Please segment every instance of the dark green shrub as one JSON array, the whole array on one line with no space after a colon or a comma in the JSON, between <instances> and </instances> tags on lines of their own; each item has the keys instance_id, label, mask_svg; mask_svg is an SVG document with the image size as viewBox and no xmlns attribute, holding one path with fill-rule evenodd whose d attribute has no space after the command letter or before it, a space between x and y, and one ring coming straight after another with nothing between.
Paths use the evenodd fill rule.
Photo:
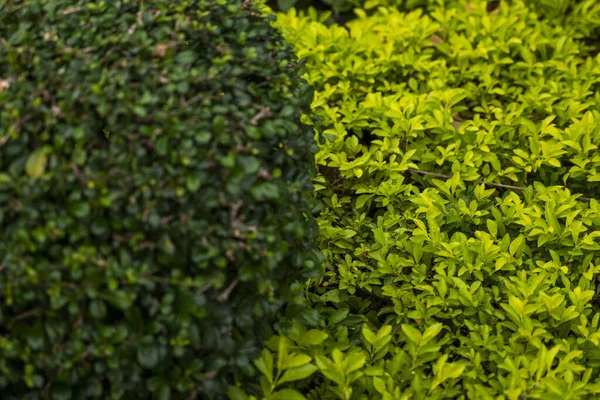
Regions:
<instances>
[{"instance_id":1,"label":"dark green shrub","mask_svg":"<svg viewBox=\"0 0 600 400\"><path fill-rule=\"evenodd\" d=\"M312 131L298 119L312 101L312 91L300 78L289 49L264 17L246 1L83 1L7 0L0 5L0 385L1 399L125 399L217 397L227 381L254 373L250 361L279 322L284 309L293 314L302 311L299 285L292 282L320 271L319 254L312 246L316 224L312 222L310 197L314 147Z\"/></svg>"}]
</instances>

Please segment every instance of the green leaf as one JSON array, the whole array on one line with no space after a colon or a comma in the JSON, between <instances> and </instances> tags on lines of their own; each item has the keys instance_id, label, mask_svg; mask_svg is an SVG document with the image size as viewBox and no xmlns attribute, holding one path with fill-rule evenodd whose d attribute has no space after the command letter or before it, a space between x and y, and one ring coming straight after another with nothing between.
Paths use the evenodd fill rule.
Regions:
<instances>
[{"instance_id":1,"label":"green leaf","mask_svg":"<svg viewBox=\"0 0 600 400\"><path fill-rule=\"evenodd\" d=\"M8 174L4 173L0 173L0 184L8 184L12 182L12 178Z\"/></svg>"},{"instance_id":2,"label":"green leaf","mask_svg":"<svg viewBox=\"0 0 600 400\"><path fill-rule=\"evenodd\" d=\"M280 10L281 9L282 11L286 11L293 7L296 4L297 0L277 0L277 4Z\"/></svg>"},{"instance_id":3,"label":"green leaf","mask_svg":"<svg viewBox=\"0 0 600 400\"><path fill-rule=\"evenodd\" d=\"M195 61L198 57L194 51L190 50L186 50L181 52L176 56L177 63L178 62L182 64L189 64Z\"/></svg>"},{"instance_id":4,"label":"green leaf","mask_svg":"<svg viewBox=\"0 0 600 400\"><path fill-rule=\"evenodd\" d=\"M71 214L78 218L86 218L90 213L91 209L89 203L85 202L80 202L78 203L72 204L69 208L69 212L70 210Z\"/></svg>"},{"instance_id":5,"label":"green leaf","mask_svg":"<svg viewBox=\"0 0 600 400\"><path fill-rule=\"evenodd\" d=\"M169 384L165 384L160 387L157 394L158 400L169 400L171 397L171 390L170 386L167 385Z\"/></svg>"},{"instance_id":6,"label":"green leaf","mask_svg":"<svg viewBox=\"0 0 600 400\"><path fill-rule=\"evenodd\" d=\"M306 332L300 337L300 341L302 345L306 346L313 345L318 345L328 338L329 335L325 332L314 329Z\"/></svg>"},{"instance_id":7,"label":"green leaf","mask_svg":"<svg viewBox=\"0 0 600 400\"><path fill-rule=\"evenodd\" d=\"M273 357L272 353L265 349L263 349L261 353L261 357L254 362L256 366L263 374L272 385L273 383Z\"/></svg>"},{"instance_id":8,"label":"green leaf","mask_svg":"<svg viewBox=\"0 0 600 400\"><path fill-rule=\"evenodd\" d=\"M77 148L73 151L72 160L75 163L81 166L81 165L85 164L87 157L87 152L82 149Z\"/></svg>"},{"instance_id":9,"label":"green leaf","mask_svg":"<svg viewBox=\"0 0 600 400\"><path fill-rule=\"evenodd\" d=\"M441 331L444 325L440 323L436 323L427 328L423 334L421 338L421 345L424 346L432 339L438 335Z\"/></svg>"},{"instance_id":10,"label":"green leaf","mask_svg":"<svg viewBox=\"0 0 600 400\"><path fill-rule=\"evenodd\" d=\"M189 191L193 192L197 192L201 185L201 181L199 176L197 175L190 175L192 176L188 176L186 184Z\"/></svg>"},{"instance_id":11,"label":"green leaf","mask_svg":"<svg viewBox=\"0 0 600 400\"><path fill-rule=\"evenodd\" d=\"M292 354L285 356L281 366L282 370L283 369L293 368L303 366L311 361L311 357L305 354Z\"/></svg>"},{"instance_id":12,"label":"green leaf","mask_svg":"<svg viewBox=\"0 0 600 400\"><path fill-rule=\"evenodd\" d=\"M392 326L390 325L383 325L379 330L377 334L377 339L380 340L387 337L391 334L392 330Z\"/></svg>"},{"instance_id":13,"label":"green leaf","mask_svg":"<svg viewBox=\"0 0 600 400\"><path fill-rule=\"evenodd\" d=\"M275 183L267 182L257 184L253 185L251 189L250 188L251 193L255 199L259 200L272 199L277 199L280 195L278 186Z\"/></svg>"},{"instance_id":14,"label":"green leaf","mask_svg":"<svg viewBox=\"0 0 600 400\"><path fill-rule=\"evenodd\" d=\"M286 382L295 381L307 378L314 373L317 369L316 365L311 364L307 364L302 366L286 370L282 377L278 382L278 385Z\"/></svg>"},{"instance_id":15,"label":"green leaf","mask_svg":"<svg viewBox=\"0 0 600 400\"><path fill-rule=\"evenodd\" d=\"M225 118L221 115L219 115L214 118L213 123L213 127L215 134L219 135L223 133L225 126Z\"/></svg>"},{"instance_id":16,"label":"green leaf","mask_svg":"<svg viewBox=\"0 0 600 400\"><path fill-rule=\"evenodd\" d=\"M36 179L40 177L45 171L47 163L47 157L46 153L44 149L39 149L30 154L27 160L26 165L26 173L27 175Z\"/></svg>"},{"instance_id":17,"label":"green leaf","mask_svg":"<svg viewBox=\"0 0 600 400\"><path fill-rule=\"evenodd\" d=\"M373 197L372 195L362 195L358 197L356 201L356 208L358 209L362 208L369 199Z\"/></svg>"},{"instance_id":18,"label":"green leaf","mask_svg":"<svg viewBox=\"0 0 600 400\"><path fill-rule=\"evenodd\" d=\"M387 393L387 389L384 381L383 380L383 379L377 377L373 377L373 382L374 386L379 393L382 394Z\"/></svg>"},{"instance_id":19,"label":"green leaf","mask_svg":"<svg viewBox=\"0 0 600 400\"><path fill-rule=\"evenodd\" d=\"M158 346L150 344L145 345L138 346L137 353L137 359L140 365L148 369L151 369L158 365L159 359L159 353Z\"/></svg>"},{"instance_id":20,"label":"green leaf","mask_svg":"<svg viewBox=\"0 0 600 400\"><path fill-rule=\"evenodd\" d=\"M366 355L363 353L354 352L347 355L346 360L346 368L345 372L348 374L363 367L366 362Z\"/></svg>"},{"instance_id":21,"label":"green leaf","mask_svg":"<svg viewBox=\"0 0 600 400\"><path fill-rule=\"evenodd\" d=\"M345 381L345 376L343 372L331 361L327 357L320 355L316 355L315 358L317 366L323 375L332 381L339 385L343 385ZM334 356L336 351L340 353L337 349L333 351Z\"/></svg>"},{"instance_id":22,"label":"green leaf","mask_svg":"<svg viewBox=\"0 0 600 400\"><path fill-rule=\"evenodd\" d=\"M419 343L421 339L421 332L412 326L410 325L403 324L401 327L403 331L407 336L409 339L415 343Z\"/></svg>"},{"instance_id":23,"label":"green leaf","mask_svg":"<svg viewBox=\"0 0 600 400\"><path fill-rule=\"evenodd\" d=\"M118 308L122 310L127 310L131 305L133 301L133 293L126 291L114 291L106 294L106 300L113 305Z\"/></svg>"},{"instance_id":24,"label":"green leaf","mask_svg":"<svg viewBox=\"0 0 600 400\"><path fill-rule=\"evenodd\" d=\"M464 371L466 367L466 365L462 364L453 363L451 364L447 364L444 366L443 379L444 381L450 379L456 379L460 377Z\"/></svg>"},{"instance_id":25,"label":"green leaf","mask_svg":"<svg viewBox=\"0 0 600 400\"><path fill-rule=\"evenodd\" d=\"M72 399L72 389L66 385L62 384L57 384L52 387L52 399L61 400L68 400Z\"/></svg>"},{"instance_id":26,"label":"green leaf","mask_svg":"<svg viewBox=\"0 0 600 400\"><path fill-rule=\"evenodd\" d=\"M261 164L259 159L255 157L239 157L238 161L246 174L253 174L260 170L260 166Z\"/></svg>"},{"instance_id":27,"label":"green leaf","mask_svg":"<svg viewBox=\"0 0 600 400\"><path fill-rule=\"evenodd\" d=\"M524 236L520 235L512 241L509 248L509 251L511 255L515 255L521 246L524 240Z\"/></svg>"},{"instance_id":28,"label":"green leaf","mask_svg":"<svg viewBox=\"0 0 600 400\"><path fill-rule=\"evenodd\" d=\"M374 345L376 344L377 340L377 338L375 334L370 330L366 324L364 324L362 328L362 333L365 339L369 344Z\"/></svg>"},{"instance_id":29,"label":"green leaf","mask_svg":"<svg viewBox=\"0 0 600 400\"><path fill-rule=\"evenodd\" d=\"M293 389L286 388L273 393L272 400L306 400L306 398L299 392Z\"/></svg>"},{"instance_id":30,"label":"green leaf","mask_svg":"<svg viewBox=\"0 0 600 400\"><path fill-rule=\"evenodd\" d=\"M106 317L107 309L105 304L102 300L94 299L90 304L90 314L93 318L100 319L104 318L105 315Z\"/></svg>"},{"instance_id":31,"label":"green leaf","mask_svg":"<svg viewBox=\"0 0 600 400\"><path fill-rule=\"evenodd\" d=\"M332 313L329 319L329 325L332 326L337 324L346 319L349 313L349 309L347 308L342 308L337 310Z\"/></svg>"},{"instance_id":32,"label":"green leaf","mask_svg":"<svg viewBox=\"0 0 600 400\"><path fill-rule=\"evenodd\" d=\"M248 396L244 391L237 387L233 386L229 386L227 393L228 396L230 400L249 400Z\"/></svg>"},{"instance_id":33,"label":"green leaf","mask_svg":"<svg viewBox=\"0 0 600 400\"><path fill-rule=\"evenodd\" d=\"M169 142L168 137L164 136L164 137L159 138L156 144L156 150L159 155L162 156L166 155L168 150L168 144Z\"/></svg>"},{"instance_id":34,"label":"green leaf","mask_svg":"<svg viewBox=\"0 0 600 400\"><path fill-rule=\"evenodd\" d=\"M493 220L492 219L488 219L486 222L487 228L488 228L488 232L494 237L496 237L498 231L498 227L497 223Z\"/></svg>"}]
</instances>

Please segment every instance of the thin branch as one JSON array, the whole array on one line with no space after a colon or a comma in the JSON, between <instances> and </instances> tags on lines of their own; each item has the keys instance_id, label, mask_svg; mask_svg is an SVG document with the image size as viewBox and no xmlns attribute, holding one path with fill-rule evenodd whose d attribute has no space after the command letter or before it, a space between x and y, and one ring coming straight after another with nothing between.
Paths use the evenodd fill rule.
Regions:
<instances>
[{"instance_id":1,"label":"thin branch","mask_svg":"<svg viewBox=\"0 0 600 400\"><path fill-rule=\"evenodd\" d=\"M421 175L430 176L443 179L449 179L452 177L444 174L438 173L437 173L421 170L412 169L408 169L409 172Z\"/></svg>"},{"instance_id":2,"label":"thin branch","mask_svg":"<svg viewBox=\"0 0 600 400\"><path fill-rule=\"evenodd\" d=\"M0 137L0 146L2 146L10 139L10 135L8 134L7 134L2 137Z\"/></svg>"},{"instance_id":3,"label":"thin branch","mask_svg":"<svg viewBox=\"0 0 600 400\"><path fill-rule=\"evenodd\" d=\"M250 124L256 126L261 119L266 118L271 116L271 111L269 107L267 107L259 106L259 112L250 120Z\"/></svg>"},{"instance_id":4,"label":"thin branch","mask_svg":"<svg viewBox=\"0 0 600 400\"><path fill-rule=\"evenodd\" d=\"M527 187L516 186L478 180L477 180L473 182L478 184L482 184L486 186L504 189L511 190L520 191L524 191ZM422 170L412 169L408 169L409 172L420 175L429 176L442 179L451 179L452 177L448 175L444 174L438 173ZM582 196L577 198L577 200L586 201L591 201L592 198Z\"/></svg>"},{"instance_id":5,"label":"thin branch","mask_svg":"<svg viewBox=\"0 0 600 400\"><path fill-rule=\"evenodd\" d=\"M9 324L11 324L21 320L26 319L40 312L42 308L35 308L33 309L16 316L9 321Z\"/></svg>"},{"instance_id":6,"label":"thin branch","mask_svg":"<svg viewBox=\"0 0 600 400\"><path fill-rule=\"evenodd\" d=\"M82 8L80 7L76 7L74 8L68 9L62 12L62 14L66 16L71 14L76 13L82 10Z\"/></svg>"},{"instance_id":7,"label":"thin branch","mask_svg":"<svg viewBox=\"0 0 600 400\"><path fill-rule=\"evenodd\" d=\"M188 397L187 400L193 400L197 398L197 391L193 391Z\"/></svg>"},{"instance_id":8,"label":"thin branch","mask_svg":"<svg viewBox=\"0 0 600 400\"><path fill-rule=\"evenodd\" d=\"M217 300L220 302L225 302L223 301L229 300L228 299L230 295L233 290L237 285L239 283L237 279L235 279L224 291L217 296Z\"/></svg>"}]
</instances>

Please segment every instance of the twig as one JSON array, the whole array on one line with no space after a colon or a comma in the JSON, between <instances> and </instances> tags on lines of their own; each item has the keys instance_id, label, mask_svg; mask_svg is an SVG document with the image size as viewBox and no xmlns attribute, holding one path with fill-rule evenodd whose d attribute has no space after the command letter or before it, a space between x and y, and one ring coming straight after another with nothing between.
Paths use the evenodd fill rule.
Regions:
<instances>
[{"instance_id":1,"label":"twig","mask_svg":"<svg viewBox=\"0 0 600 400\"><path fill-rule=\"evenodd\" d=\"M84 178L82 173L76 164L72 164L71 166L74 175L79 181L84 182Z\"/></svg>"},{"instance_id":2,"label":"twig","mask_svg":"<svg viewBox=\"0 0 600 400\"><path fill-rule=\"evenodd\" d=\"M238 215L239 211L243 204L241 200L230 204L230 220L231 226L235 229L233 230L238 230L241 228L242 224L241 219L238 218Z\"/></svg>"},{"instance_id":3,"label":"twig","mask_svg":"<svg viewBox=\"0 0 600 400\"><path fill-rule=\"evenodd\" d=\"M76 13L82 10L82 8L80 7L76 7L74 8L68 9L62 12L62 14L66 16L71 14Z\"/></svg>"},{"instance_id":4,"label":"twig","mask_svg":"<svg viewBox=\"0 0 600 400\"><path fill-rule=\"evenodd\" d=\"M269 107L265 107L259 106L259 112L250 120L250 124L253 125L257 125L258 122L262 119L270 116L271 115L271 111Z\"/></svg>"},{"instance_id":5,"label":"twig","mask_svg":"<svg viewBox=\"0 0 600 400\"><path fill-rule=\"evenodd\" d=\"M28 311L16 316L17 317L12 318L9 323L11 324L21 320L26 319L36 314L42 310L39 308L35 308L33 309Z\"/></svg>"},{"instance_id":6,"label":"twig","mask_svg":"<svg viewBox=\"0 0 600 400\"><path fill-rule=\"evenodd\" d=\"M193 391L188 397L187 400L192 400L196 399L197 395L197 391Z\"/></svg>"},{"instance_id":7,"label":"twig","mask_svg":"<svg viewBox=\"0 0 600 400\"><path fill-rule=\"evenodd\" d=\"M74 324L73 323L72 329L75 329L79 327L83 324L84 320L84 311L82 306L80 309L80 312L78 318Z\"/></svg>"},{"instance_id":8,"label":"twig","mask_svg":"<svg viewBox=\"0 0 600 400\"><path fill-rule=\"evenodd\" d=\"M203 375L210 379L212 379L217 376L217 371L211 370L213 371L208 371Z\"/></svg>"},{"instance_id":9,"label":"twig","mask_svg":"<svg viewBox=\"0 0 600 400\"><path fill-rule=\"evenodd\" d=\"M224 301L228 300L229 297L232 291L237 285L239 281L236 278L224 291L217 296L217 300L220 302L224 302Z\"/></svg>"},{"instance_id":10,"label":"twig","mask_svg":"<svg viewBox=\"0 0 600 400\"><path fill-rule=\"evenodd\" d=\"M143 20L144 4L143 0L141 0L140 3L140 7L136 15L137 18L135 23L129 28L128 33L130 36L134 33L138 26L143 25Z\"/></svg>"},{"instance_id":11,"label":"twig","mask_svg":"<svg viewBox=\"0 0 600 400\"><path fill-rule=\"evenodd\" d=\"M523 191L527 189L525 187L510 185L502 184L491 182L476 180L475 183L482 184L487 186L510 190ZM438 173L422 170L412 169L408 169L409 172L416 174L438 178L445 179L451 179L452 177L448 175L444 174ZM586 201L591 201L592 198L582 196L577 198L577 200Z\"/></svg>"},{"instance_id":12,"label":"twig","mask_svg":"<svg viewBox=\"0 0 600 400\"><path fill-rule=\"evenodd\" d=\"M422 170L410 169L407 170L413 173L428 176L436 177L437 178L448 179L452 178L449 176L444 174L431 172Z\"/></svg>"},{"instance_id":13,"label":"twig","mask_svg":"<svg viewBox=\"0 0 600 400\"><path fill-rule=\"evenodd\" d=\"M0 146L2 146L10 139L10 135L8 134L7 134L2 137L0 137Z\"/></svg>"}]
</instances>

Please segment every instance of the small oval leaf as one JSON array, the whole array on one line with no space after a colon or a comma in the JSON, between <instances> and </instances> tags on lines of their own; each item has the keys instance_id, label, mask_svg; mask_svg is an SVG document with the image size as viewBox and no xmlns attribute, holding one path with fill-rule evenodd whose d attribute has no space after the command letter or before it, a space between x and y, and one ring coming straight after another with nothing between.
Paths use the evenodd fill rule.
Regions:
<instances>
[{"instance_id":1,"label":"small oval leaf","mask_svg":"<svg viewBox=\"0 0 600 400\"><path fill-rule=\"evenodd\" d=\"M31 177L38 179L45 171L47 163L47 155L43 149L38 149L29 156L26 163L26 174Z\"/></svg>"}]
</instances>

